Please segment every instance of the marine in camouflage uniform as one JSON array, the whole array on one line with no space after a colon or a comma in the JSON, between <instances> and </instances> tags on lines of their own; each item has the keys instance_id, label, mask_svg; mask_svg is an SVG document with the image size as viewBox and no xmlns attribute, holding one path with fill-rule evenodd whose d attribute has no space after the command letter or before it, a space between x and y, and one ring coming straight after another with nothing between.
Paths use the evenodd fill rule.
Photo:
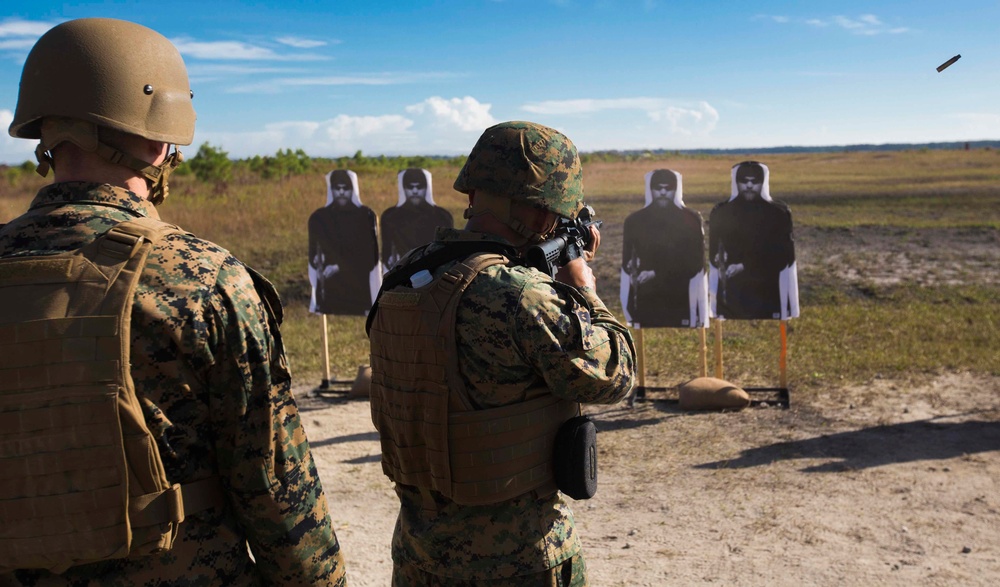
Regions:
<instances>
[{"instance_id":1,"label":"marine in camouflage uniform","mask_svg":"<svg viewBox=\"0 0 1000 587\"><path fill-rule=\"evenodd\" d=\"M459 301L456 317L456 337L459 371L476 410L525 402L528 390L542 384L556 397L584 403L616 403L631 390L635 352L628 329L617 321L597 295L592 276L582 288L554 280L538 270L513 264L490 266L475 277ZM391 548L394 564L393 585L518 585L587 585L586 571L570 506L561 494L532 492L489 505L460 505L431 489L396 483L401 506ZM560 133L533 123L513 122L487 129L455 183L456 190L472 194L471 202L479 202L489 194L573 218L582 206L582 176L575 147ZM523 229L524 239L509 231L505 237L489 231L468 230L479 225L472 219L466 230L439 229L434 242L407 255L396 268L401 270L425 256L460 241L493 241L515 246L538 240L542 235ZM474 203L466 214L467 219L488 212ZM488 213L509 223L517 214L507 217L495 208ZM439 266L432 274L440 277L454 262ZM373 350L378 342L373 332Z\"/></svg>"},{"instance_id":2,"label":"marine in camouflage uniform","mask_svg":"<svg viewBox=\"0 0 1000 587\"><path fill-rule=\"evenodd\" d=\"M131 314L131 375L149 427L157 438L168 481L178 484L217 475L223 489L225 503L185 518L172 550L158 554L78 565L58 575L42 570L19 570L0 577L0 585L202 586L215 585L346 585L344 563L320 481L290 387L290 376L278 328L282 309L273 285L218 246L184 232L164 237L151 252L137 287ZM165 197L165 181L142 195L115 185L78 181L59 182L59 166L55 183L40 190L27 212L0 229L0 258L48 255L80 248L121 222L141 217L159 218L150 198ZM153 58L184 65L168 41L145 27L108 19L84 19L63 24L58 34L108 37L111 30L130 46L152 37ZM30 138L34 132L20 109L25 89L22 81L22 95L10 134ZM55 153L56 162L68 165L70 161ZM39 150L40 163L50 157Z\"/></svg>"}]
</instances>

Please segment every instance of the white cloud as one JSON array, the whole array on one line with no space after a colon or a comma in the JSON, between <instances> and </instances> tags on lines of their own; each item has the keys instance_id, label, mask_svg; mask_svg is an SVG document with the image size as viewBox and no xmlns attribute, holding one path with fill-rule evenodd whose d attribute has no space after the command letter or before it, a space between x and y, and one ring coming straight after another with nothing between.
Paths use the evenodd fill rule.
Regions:
<instances>
[{"instance_id":1,"label":"white cloud","mask_svg":"<svg viewBox=\"0 0 1000 587\"><path fill-rule=\"evenodd\" d=\"M26 51L31 50L37 39L32 38L30 39L10 39L0 40L0 50L11 51L11 50Z\"/></svg>"},{"instance_id":2,"label":"white cloud","mask_svg":"<svg viewBox=\"0 0 1000 587\"><path fill-rule=\"evenodd\" d=\"M236 41L200 42L182 38L171 40L182 55L204 59L261 60L277 59L278 55L268 48L259 47Z\"/></svg>"},{"instance_id":3,"label":"white cloud","mask_svg":"<svg viewBox=\"0 0 1000 587\"><path fill-rule=\"evenodd\" d=\"M39 21L27 21L14 18L8 18L0 22L0 38L13 37L32 37L36 39L53 27L58 23Z\"/></svg>"},{"instance_id":4,"label":"white cloud","mask_svg":"<svg viewBox=\"0 0 1000 587\"><path fill-rule=\"evenodd\" d=\"M667 122L672 133L687 135L711 133L715 128L719 120L719 115L716 109L706 102L702 101L692 108L687 108L675 106L670 106L662 110L653 111L649 113L651 119L658 122Z\"/></svg>"},{"instance_id":5,"label":"white cloud","mask_svg":"<svg viewBox=\"0 0 1000 587\"><path fill-rule=\"evenodd\" d=\"M253 65L230 63L197 63L187 66L189 77L208 77L242 75L254 75L275 73L280 74L288 74L296 71L282 66L273 66Z\"/></svg>"},{"instance_id":6,"label":"white cloud","mask_svg":"<svg viewBox=\"0 0 1000 587\"><path fill-rule=\"evenodd\" d=\"M570 135L581 149L629 148L640 148L662 146L667 138L676 139L682 136L704 141L714 132L719 120L719 112L709 102L684 102L662 98L636 97L634 98L558 100L525 104L521 109L534 115L557 117L558 123L551 120L544 123L559 129L575 127ZM589 116L599 112L601 116Z\"/></svg>"},{"instance_id":7,"label":"white cloud","mask_svg":"<svg viewBox=\"0 0 1000 587\"><path fill-rule=\"evenodd\" d=\"M968 112L951 114L950 117L958 120L961 124L965 135L977 139L984 139L1000 134L1000 114L994 113L974 113Z\"/></svg>"},{"instance_id":8,"label":"white cloud","mask_svg":"<svg viewBox=\"0 0 1000 587\"><path fill-rule=\"evenodd\" d=\"M460 98L445 99L441 97L434 96L420 103L408 106L404 109L410 114L428 115L437 126L451 127L466 132L481 131L497 122L490 113L492 105L487 103L481 103L471 96Z\"/></svg>"},{"instance_id":9,"label":"white cloud","mask_svg":"<svg viewBox=\"0 0 1000 587\"><path fill-rule=\"evenodd\" d=\"M856 35L871 36L887 33L892 34L900 34L910 32L910 27L895 27L887 28L879 17L873 14L862 14L855 18L839 15L834 16L828 19L813 18L804 20L805 24L817 27L837 26Z\"/></svg>"},{"instance_id":10,"label":"white cloud","mask_svg":"<svg viewBox=\"0 0 1000 587\"><path fill-rule=\"evenodd\" d=\"M293 88L316 86L335 86L356 85L377 86L403 84L442 78L450 74L432 73L398 73L386 72L382 73L340 76L298 77L284 77L231 87L227 92L232 93L278 93Z\"/></svg>"},{"instance_id":11,"label":"white cloud","mask_svg":"<svg viewBox=\"0 0 1000 587\"><path fill-rule=\"evenodd\" d=\"M0 151L0 162L10 164L19 164L27 160L34 161L34 149L38 142L31 140L19 139L11 137L6 131L13 119L13 111L6 109L0 109Z\"/></svg>"},{"instance_id":12,"label":"white cloud","mask_svg":"<svg viewBox=\"0 0 1000 587\"><path fill-rule=\"evenodd\" d=\"M325 46L329 43L327 41L315 40L291 36L287 36L274 39L279 43L296 48L305 49L309 49Z\"/></svg>"},{"instance_id":13,"label":"white cloud","mask_svg":"<svg viewBox=\"0 0 1000 587\"><path fill-rule=\"evenodd\" d=\"M310 155L319 157L353 155L358 149L370 154L415 154L423 152L417 137L412 131L413 121L401 115L390 114L378 116L354 116L342 115L323 121L288 121L266 124L262 129L245 132L197 132L195 140L196 145L206 141L220 146L235 158L244 158L259 154L271 154L281 149L302 149Z\"/></svg>"},{"instance_id":14,"label":"white cloud","mask_svg":"<svg viewBox=\"0 0 1000 587\"><path fill-rule=\"evenodd\" d=\"M490 113L491 105L483 103L470 96L450 99L434 96L405 108L405 113L355 116L343 114L321 121L285 121L266 124L261 128L247 132L224 132L198 131L195 138L196 145L207 141L222 148L235 158L244 158L259 154L273 153L280 149L303 149L312 157L335 157L354 154L358 149L370 155L426 155L431 154L450 155L467 153L481 132L497 122Z\"/></svg>"},{"instance_id":15,"label":"white cloud","mask_svg":"<svg viewBox=\"0 0 1000 587\"><path fill-rule=\"evenodd\" d=\"M789 17L781 15L774 15L758 14L753 17L754 20L770 20L774 22L782 24L788 23L792 20Z\"/></svg>"},{"instance_id":16,"label":"white cloud","mask_svg":"<svg viewBox=\"0 0 1000 587\"><path fill-rule=\"evenodd\" d=\"M525 104L521 109L534 114L557 115L564 114L568 115L593 113L608 110L639 110L652 111L665 107L666 101L659 98L650 98L641 97L637 98L607 99L584 99L544 101Z\"/></svg>"},{"instance_id":17,"label":"white cloud","mask_svg":"<svg viewBox=\"0 0 1000 587\"><path fill-rule=\"evenodd\" d=\"M522 110L535 114L550 116L568 115L573 116L584 116L599 112L622 111L621 115L607 114L603 118L620 117L623 121L628 119L628 111L638 112L644 115L647 122L643 123L636 121L642 129L640 134L647 134L651 131L690 136L704 136L713 132L720 118L717 110L707 102L685 103L661 98L643 97L612 99L581 99L530 103L522 106ZM648 121L655 123L651 126Z\"/></svg>"},{"instance_id":18,"label":"white cloud","mask_svg":"<svg viewBox=\"0 0 1000 587\"><path fill-rule=\"evenodd\" d=\"M413 126L413 121L399 115L363 116L356 117L344 115L340 115L322 124L323 131L330 140L340 142L365 139L373 136L400 135L407 132Z\"/></svg>"},{"instance_id":19,"label":"white cloud","mask_svg":"<svg viewBox=\"0 0 1000 587\"><path fill-rule=\"evenodd\" d=\"M197 41L187 38L178 38L171 41L182 55L200 59L231 60L308 61L314 61L327 59L327 57L313 54L303 54L285 55L277 53L270 48L253 45L238 41L213 41L207 42Z\"/></svg>"},{"instance_id":20,"label":"white cloud","mask_svg":"<svg viewBox=\"0 0 1000 587\"><path fill-rule=\"evenodd\" d=\"M331 86L362 85L375 86L390 85L404 82L399 78L385 76L324 76L322 77L285 78L278 78L255 83L234 86L228 89L228 93L262 93L275 94L293 88L315 86Z\"/></svg>"},{"instance_id":21,"label":"white cloud","mask_svg":"<svg viewBox=\"0 0 1000 587\"><path fill-rule=\"evenodd\" d=\"M58 23L42 21L28 21L15 18L8 18L0 21L0 51L15 59L22 60L35 43L39 37Z\"/></svg>"}]
</instances>

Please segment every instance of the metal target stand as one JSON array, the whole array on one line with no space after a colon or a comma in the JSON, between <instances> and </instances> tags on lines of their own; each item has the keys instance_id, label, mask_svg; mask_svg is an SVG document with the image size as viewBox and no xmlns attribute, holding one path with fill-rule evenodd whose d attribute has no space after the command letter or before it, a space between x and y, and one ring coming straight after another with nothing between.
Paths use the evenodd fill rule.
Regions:
<instances>
[{"instance_id":1,"label":"metal target stand","mask_svg":"<svg viewBox=\"0 0 1000 587\"><path fill-rule=\"evenodd\" d=\"M645 400L647 391L670 391L676 387L646 386L645 381L645 364L643 334L643 328L633 328L634 336L633 336L636 346L638 378L639 382L627 399L625 404L630 408L634 407L635 400ZM698 328L700 337L700 353L701 361L700 376L705 377L707 373L707 345L706 328ZM677 403L677 399L673 398L661 401Z\"/></svg>"},{"instance_id":2,"label":"metal target stand","mask_svg":"<svg viewBox=\"0 0 1000 587\"><path fill-rule=\"evenodd\" d=\"M776 403L784 409L790 409L790 391L787 384L787 320L780 320L779 387L742 387L751 397L751 406L762 406ZM628 407L634 407L635 400L644 400L648 391L670 391L676 387L651 387L645 385L645 360L642 328L634 328L634 338L636 344L638 383L626 401ZM722 335L722 320L715 320L715 377L723 380ZM700 340L700 377L707 377L707 328L699 328ZM676 402L676 399L667 399L668 402Z\"/></svg>"},{"instance_id":3,"label":"metal target stand","mask_svg":"<svg viewBox=\"0 0 1000 587\"><path fill-rule=\"evenodd\" d=\"M779 382L779 387L742 387L742 389L752 396L751 403L751 406L761 406L769 403L768 399L757 399L752 397L758 395L766 395L771 397L784 409L790 409L790 393L787 383L787 320L780 320ZM715 354L716 358L715 373L716 378L723 379L722 338L722 320L715 320Z\"/></svg>"},{"instance_id":4,"label":"metal target stand","mask_svg":"<svg viewBox=\"0 0 1000 587\"><path fill-rule=\"evenodd\" d=\"M312 392L317 395L332 394L348 394L355 380L332 380L330 370L329 345L327 315L322 313L322 338L324 361L324 375L319 386L313 389Z\"/></svg>"}]
</instances>

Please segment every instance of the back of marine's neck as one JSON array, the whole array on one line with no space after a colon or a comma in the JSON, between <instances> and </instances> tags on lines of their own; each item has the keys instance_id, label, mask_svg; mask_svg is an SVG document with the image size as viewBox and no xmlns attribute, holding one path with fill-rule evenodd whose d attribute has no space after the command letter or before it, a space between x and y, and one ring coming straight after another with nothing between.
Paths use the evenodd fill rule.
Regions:
<instances>
[{"instance_id":1,"label":"back of marine's neck","mask_svg":"<svg viewBox=\"0 0 1000 587\"><path fill-rule=\"evenodd\" d=\"M53 183L74 182L85 182L105 184L129 190L144 199L148 198L149 192L149 186L147 181L133 170L125 166L112 164L92 153L76 149L65 151L61 144L55 156L55 164L53 168Z\"/></svg>"},{"instance_id":2,"label":"back of marine's neck","mask_svg":"<svg viewBox=\"0 0 1000 587\"><path fill-rule=\"evenodd\" d=\"M518 243L523 243L525 239L489 213L469 218L465 226L465 230L489 235L502 238L512 244L519 247Z\"/></svg>"}]
</instances>

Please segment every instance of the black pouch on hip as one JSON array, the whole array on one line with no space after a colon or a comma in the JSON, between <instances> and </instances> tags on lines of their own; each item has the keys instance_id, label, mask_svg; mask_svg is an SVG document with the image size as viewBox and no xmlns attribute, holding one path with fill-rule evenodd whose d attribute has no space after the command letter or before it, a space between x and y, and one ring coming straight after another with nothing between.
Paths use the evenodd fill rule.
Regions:
<instances>
[{"instance_id":1,"label":"black pouch on hip","mask_svg":"<svg viewBox=\"0 0 1000 587\"><path fill-rule=\"evenodd\" d=\"M580 415L572 418L563 423L557 432L554 444L554 474L557 488L570 497L577 500L589 499L595 495L597 488L597 478L596 427L589 417Z\"/></svg>"}]
</instances>

